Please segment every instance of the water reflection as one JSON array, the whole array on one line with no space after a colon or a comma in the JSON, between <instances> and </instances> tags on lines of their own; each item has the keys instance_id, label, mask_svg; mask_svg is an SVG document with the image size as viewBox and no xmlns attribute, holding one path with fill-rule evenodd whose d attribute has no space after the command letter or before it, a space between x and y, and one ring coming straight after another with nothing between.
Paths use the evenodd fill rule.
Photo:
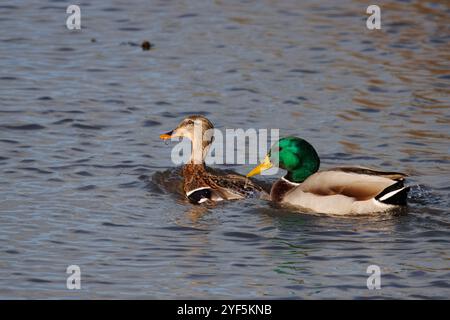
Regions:
<instances>
[{"instance_id":1,"label":"water reflection","mask_svg":"<svg viewBox=\"0 0 450 320\"><path fill-rule=\"evenodd\" d=\"M82 32L70 33L60 25L64 5L48 1L36 7L23 0L1 6L0 19L4 33L0 38L2 98L0 102L0 241L3 247L0 274L0 298L321 298L448 298L448 281L449 133L449 1L382 1L382 30L369 32L365 25L367 3L361 0L327 1L212 1L173 2L140 0L129 3L82 3ZM170 150L157 139L160 132L193 112L206 115L220 128L281 128L280 135L299 135L313 144L318 151L324 168L339 165L360 165L408 172L413 189L406 214L340 218L303 214L259 200L225 203L212 207L192 206L182 197L179 173L170 160ZM68 292L65 288L65 270L68 264L80 264L84 276L82 292ZM366 289L366 265L380 264L383 274L383 291L375 293ZM144 52L138 44L147 39L156 46ZM244 165L231 167L242 174L250 168ZM263 183L271 184L274 178L265 177Z\"/></svg>"}]
</instances>

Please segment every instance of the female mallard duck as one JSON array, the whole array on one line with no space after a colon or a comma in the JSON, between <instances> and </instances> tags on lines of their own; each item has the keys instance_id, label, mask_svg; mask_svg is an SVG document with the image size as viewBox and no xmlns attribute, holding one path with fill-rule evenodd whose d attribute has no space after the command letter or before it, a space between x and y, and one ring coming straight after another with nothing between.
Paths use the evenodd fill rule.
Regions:
<instances>
[{"instance_id":1,"label":"female mallard duck","mask_svg":"<svg viewBox=\"0 0 450 320\"><path fill-rule=\"evenodd\" d=\"M183 188L186 196L192 203L201 203L209 200L215 201L241 199L253 196L257 194L265 195L263 188L253 183L245 177L235 174L229 174L221 176L215 175L207 171L205 167L204 160L213 141L213 126L211 122L203 116L198 115L194 115L186 118L173 130L165 134L160 135L161 139L165 140L177 137L184 137L191 140L191 155L189 161L184 165L182 170L183 182Z\"/></svg>"},{"instance_id":2,"label":"female mallard duck","mask_svg":"<svg viewBox=\"0 0 450 320\"><path fill-rule=\"evenodd\" d=\"M255 175L274 166L287 170L287 174L272 186L270 197L272 201L286 203L319 213L334 214L363 214L386 211L406 204L407 194L410 188L403 185L405 174L393 172L383 172L361 167L345 167L319 171L320 159L313 146L306 141L296 137L285 137L274 144L262 163L248 173L247 177Z\"/></svg>"}]
</instances>

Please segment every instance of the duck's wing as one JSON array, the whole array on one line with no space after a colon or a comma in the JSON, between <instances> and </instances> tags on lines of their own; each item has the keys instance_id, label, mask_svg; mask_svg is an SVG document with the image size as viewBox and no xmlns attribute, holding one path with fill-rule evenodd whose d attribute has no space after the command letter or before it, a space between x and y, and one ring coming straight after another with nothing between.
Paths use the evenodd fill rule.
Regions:
<instances>
[{"instance_id":1,"label":"duck's wing","mask_svg":"<svg viewBox=\"0 0 450 320\"><path fill-rule=\"evenodd\" d=\"M403 184L403 179L406 175L399 173L378 171L359 167L346 167L342 168L336 168L324 171L320 171L309 177L294 190L292 192L299 190L303 192L308 192L319 196L340 195L350 197L357 201L362 201L374 198L386 189L394 184Z\"/></svg>"},{"instance_id":2,"label":"duck's wing","mask_svg":"<svg viewBox=\"0 0 450 320\"><path fill-rule=\"evenodd\" d=\"M221 193L228 199L239 199L247 197L251 197L257 193L265 193L264 189L260 186L255 183L248 178L235 174L229 174L221 176L211 175L210 174L209 178L214 184L214 188L219 194Z\"/></svg>"},{"instance_id":3,"label":"duck's wing","mask_svg":"<svg viewBox=\"0 0 450 320\"><path fill-rule=\"evenodd\" d=\"M264 189L245 177L235 174L216 175L207 171L204 165L199 165L189 164L184 166L183 170L184 184L184 190L188 199L194 203L201 203L208 200L216 201L241 199L253 196L259 193L265 194Z\"/></svg>"},{"instance_id":4,"label":"duck's wing","mask_svg":"<svg viewBox=\"0 0 450 320\"><path fill-rule=\"evenodd\" d=\"M338 171L350 173L360 174L383 177L397 181L402 180L409 175L406 175L408 174L398 172L394 172L375 170L370 168L357 166L352 166L354 167L338 167L332 168L325 171Z\"/></svg>"}]
</instances>

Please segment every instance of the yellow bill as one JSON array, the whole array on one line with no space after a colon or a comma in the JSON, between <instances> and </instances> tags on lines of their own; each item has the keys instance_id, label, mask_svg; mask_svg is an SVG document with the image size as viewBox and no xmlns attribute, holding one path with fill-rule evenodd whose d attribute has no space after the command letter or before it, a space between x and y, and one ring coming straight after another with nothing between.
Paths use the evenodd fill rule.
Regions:
<instances>
[{"instance_id":1,"label":"yellow bill","mask_svg":"<svg viewBox=\"0 0 450 320\"><path fill-rule=\"evenodd\" d=\"M256 167L252 170L245 176L249 177L254 176L254 175L259 174L263 171L270 169L273 165L270 160L269 156L267 154L266 156L262 162Z\"/></svg>"}]
</instances>

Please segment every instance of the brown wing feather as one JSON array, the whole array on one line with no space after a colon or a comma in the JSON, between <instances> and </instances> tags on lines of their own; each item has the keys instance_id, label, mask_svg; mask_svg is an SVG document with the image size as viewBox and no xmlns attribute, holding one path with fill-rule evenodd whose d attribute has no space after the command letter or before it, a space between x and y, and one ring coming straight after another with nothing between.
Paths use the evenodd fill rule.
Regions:
<instances>
[{"instance_id":1,"label":"brown wing feather","mask_svg":"<svg viewBox=\"0 0 450 320\"><path fill-rule=\"evenodd\" d=\"M377 174L372 174L362 173L359 170L355 171L330 169L332 170L321 171L307 178L298 188L305 192L313 193L319 195L334 195L338 194L354 198L357 200L366 200L373 198L386 188L395 183L394 179L387 177L393 175Z\"/></svg>"},{"instance_id":2,"label":"brown wing feather","mask_svg":"<svg viewBox=\"0 0 450 320\"><path fill-rule=\"evenodd\" d=\"M409 175L403 173L397 172L381 171L368 168L364 167L336 167L328 170L326 171L339 171L351 173L360 174L379 176L398 181L398 180L402 180Z\"/></svg>"},{"instance_id":3,"label":"brown wing feather","mask_svg":"<svg viewBox=\"0 0 450 320\"><path fill-rule=\"evenodd\" d=\"M188 164L183 167L184 185L184 190L186 193L199 188L208 187L212 189L221 197L224 199L238 199L253 195L257 192L265 192L263 188L257 185L245 177L236 174L216 175L208 172L202 164Z\"/></svg>"},{"instance_id":4,"label":"brown wing feather","mask_svg":"<svg viewBox=\"0 0 450 320\"><path fill-rule=\"evenodd\" d=\"M216 188L226 189L227 192L236 193L245 196L251 195L256 191L263 192L264 190L259 186L254 183L249 179L245 177L237 175L231 174L227 174L229 175L219 176L209 175L209 179L214 183Z\"/></svg>"}]
</instances>

